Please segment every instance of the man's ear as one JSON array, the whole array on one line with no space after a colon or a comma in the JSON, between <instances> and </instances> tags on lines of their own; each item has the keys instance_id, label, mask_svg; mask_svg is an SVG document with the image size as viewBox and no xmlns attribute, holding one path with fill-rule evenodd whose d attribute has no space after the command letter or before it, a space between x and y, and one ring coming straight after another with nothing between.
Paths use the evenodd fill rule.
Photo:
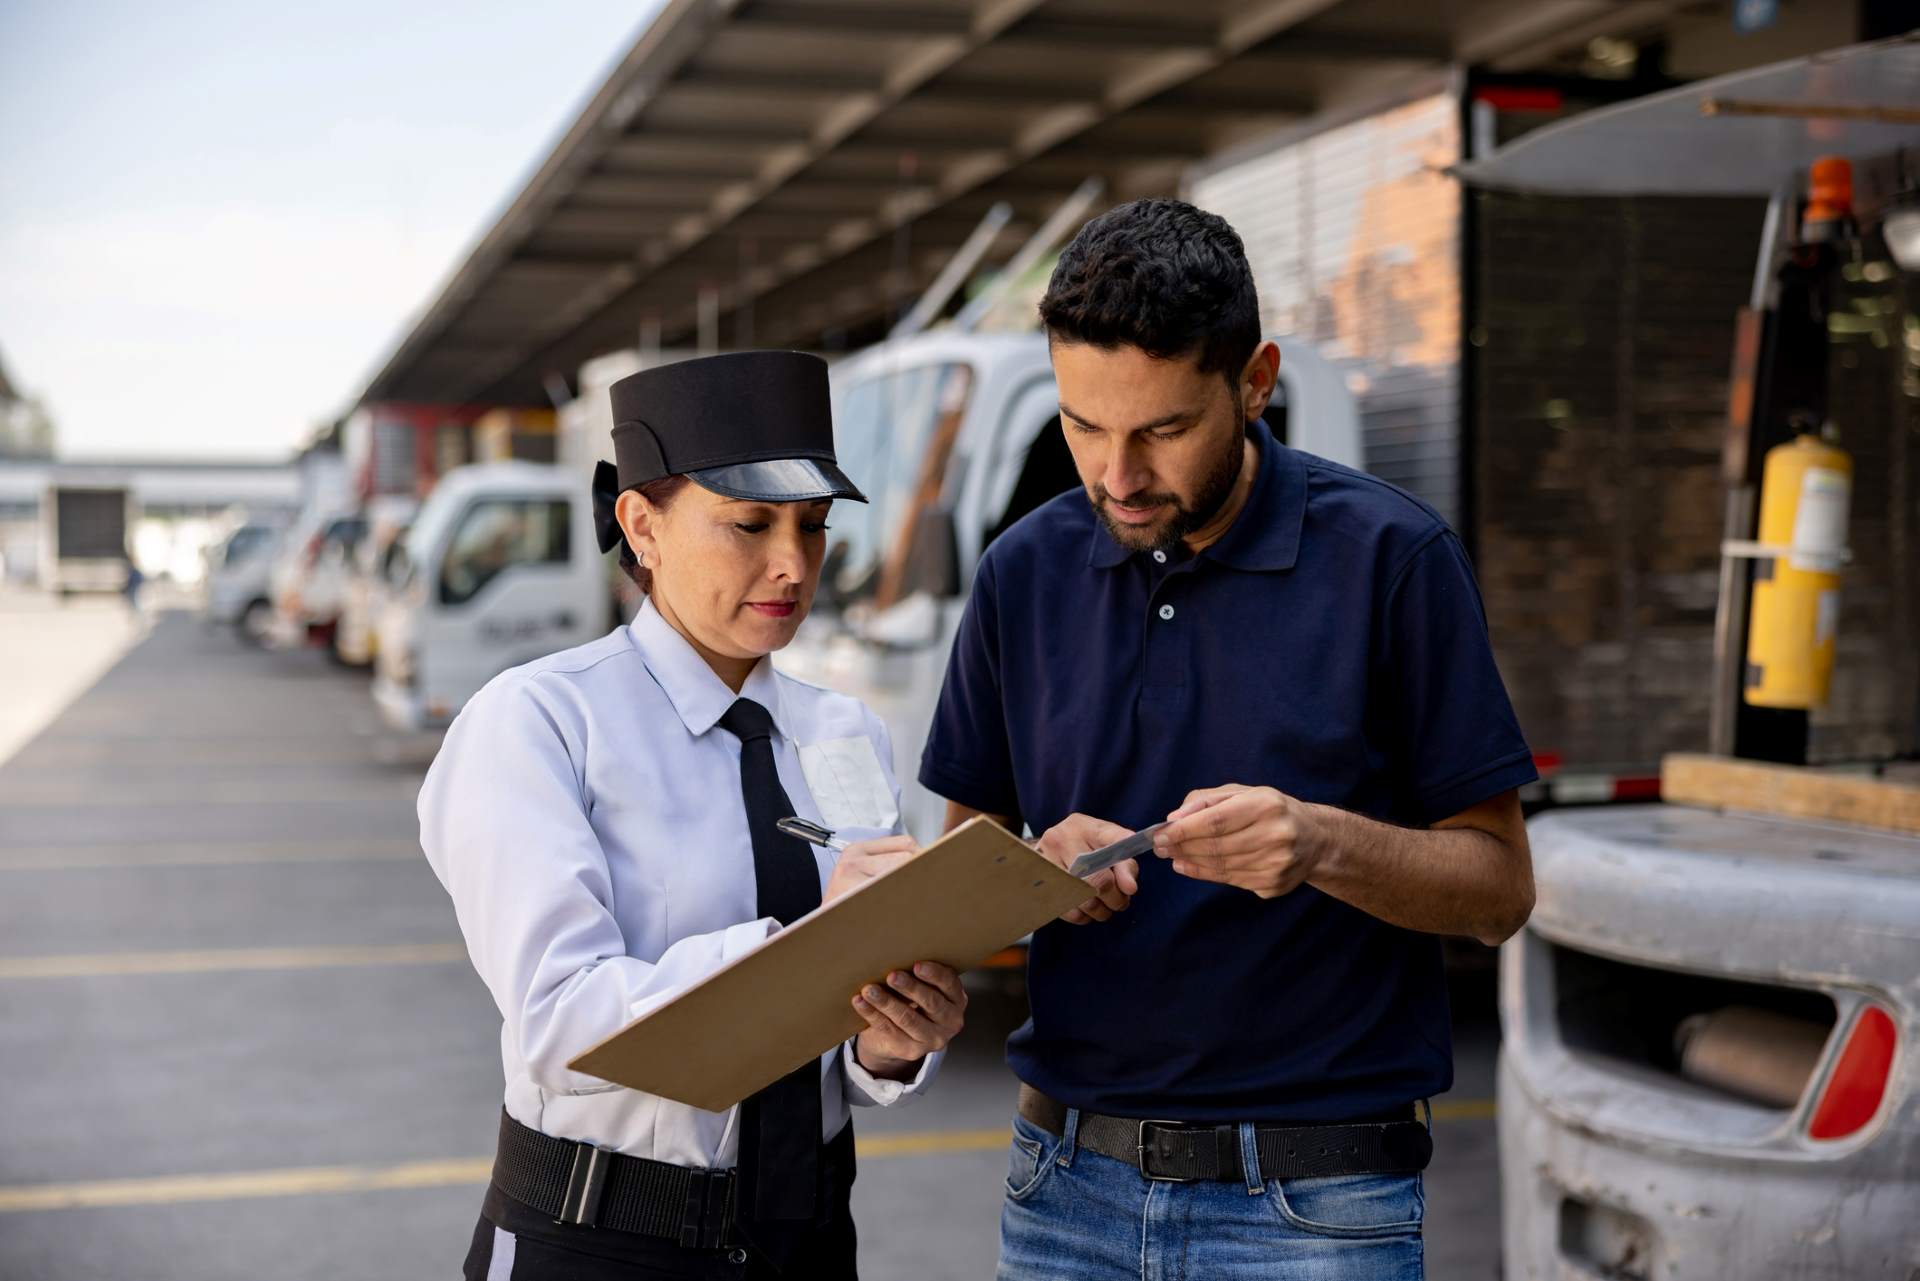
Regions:
<instances>
[{"instance_id":1,"label":"man's ear","mask_svg":"<svg viewBox=\"0 0 1920 1281\"><path fill-rule=\"evenodd\" d=\"M1246 418L1250 422L1262 415L1273 395L1277 382L1280 354L1277 345L1271 341L1262 341L1256 348L1243 369L1239 383Z\"/></svg>"}]
</instances>

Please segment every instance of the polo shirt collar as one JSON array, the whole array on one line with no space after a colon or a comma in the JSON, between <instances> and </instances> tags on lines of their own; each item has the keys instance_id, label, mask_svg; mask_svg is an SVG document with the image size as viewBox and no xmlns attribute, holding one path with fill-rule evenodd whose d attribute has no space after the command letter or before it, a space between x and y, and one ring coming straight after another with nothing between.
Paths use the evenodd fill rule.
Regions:
<instances>
[{"instance_id":1,"label":"polo shirt collar","mask_svg":"<svg viewBox=\"0 0 1920 1281\"><path fill-rule=\"evenodd\" d=\"M737 696L690 643L666 621L649 597L628 627L631 640L649 671L668 698L688 732L698 737L713 728L737 698L749 698L767 708L777 731L791 742L793 738L771 658L763 658L756 664Z\"/></svg>"},{"instance_id":2,"label":"polo shirt collar","mask_svg":"<svg viewBox=\"0 0 1920 1281\"><path fill-rule=\"evenodd\" d=\"M1306 469L1297 452L1277 442L1265 422L1257 419L1248 425L1248 435L1257 450L1256 475L1245 505L1225 534L1200 554L1236 569L1251 571L1290 570L1296 563L1306 503ZM1088 564L1103 569L1119 565L1135 553L1114 540L1096 516Z\"/></svg>"}]
</instances>

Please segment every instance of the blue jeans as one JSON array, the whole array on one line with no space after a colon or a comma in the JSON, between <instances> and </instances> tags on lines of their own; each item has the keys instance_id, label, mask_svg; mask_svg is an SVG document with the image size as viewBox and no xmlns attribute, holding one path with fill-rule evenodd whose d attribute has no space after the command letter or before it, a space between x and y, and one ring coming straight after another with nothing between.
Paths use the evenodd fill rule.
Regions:
<instances>
[{"instance_id":1,"label":"blue jeans","mask_svg":"<svg viewBox=\"0 0 1920 1281\"><path fill-rule=\"evenodd\" d=\"M1063 1136L1055 1136L1016 1115L1001 1226L999 1281L1236 1281L1241 1278L1269 1281L1421 1281L1424 1275L1422 1232L1424 1197L1421 1176L1376 1174L1268 1180L1251 1173L1245 1180L1177 1183L1151 1181L1126 1163L1075 1147L1079 1112L1069 1110ZM1259 1166L1251 1125L1241 1128L1243 1164L1251 1171Z\"/></svg>"}]
</instances>

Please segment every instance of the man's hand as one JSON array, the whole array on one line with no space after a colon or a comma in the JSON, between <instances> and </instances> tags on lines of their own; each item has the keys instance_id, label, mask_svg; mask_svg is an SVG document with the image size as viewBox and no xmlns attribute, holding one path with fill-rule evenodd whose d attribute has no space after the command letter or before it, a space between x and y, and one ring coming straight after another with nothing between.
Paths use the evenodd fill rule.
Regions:
<instances>
[{"instance_id":1,"label":"man's hand","mask_svg":"<svg viewBox=\"0 0 1920 1281\"><path fill-rule=\"evenodd\" d=\"M830 902L911 859L919 852L919 845L911 836L894 836L850 844L840 854L822 896L822 902Z\"/></svg>"},{"instance_id":2,"label":"man's hand","mask_svg":"<svg viewBox=\"0 0 1920 1281\"><path fill-rule=\"evenodd\" d=\"M1133 834L1130 828L1075 812L1042 835L1036 847L1043 856L1064 870L1080 855L1105 846ZM1125 909L1138 891L1138 868L1136 860L1126 860L1087 879L1094 896L1059 918L1076 925L1109 920L1114 914Z\"/></svg>"},{"instance_id":3,"label":"man's hand","mask_svg":"<svg viewBox=\"0 0 1920 1281\"><path fill-rule=\"evenodd\" d=\"M1194 879L1231 885L1270 899L1290 892L1314 874L1322 853L1310 806L1270 787L1251 788L1237 784L1191 792L1155 839L1155 855L1171 860L1174 871Z\"/></svg>"},{"instance_id":4,"label":"man's hand","mask_svg":"<svg viewBox=\"0 0 1920 1281\"><path fill-rule=\"evenodd\" d=\"M874 1077L911 1081L925 1055L945 1048L962 1030L968 999L955 969L925 960L915 965L911 973L896 971L886 977L885 986L870 984L852 999L854 1008L868 1024L855 1041L855 1057Z\"/></svg>"}]
</instances>

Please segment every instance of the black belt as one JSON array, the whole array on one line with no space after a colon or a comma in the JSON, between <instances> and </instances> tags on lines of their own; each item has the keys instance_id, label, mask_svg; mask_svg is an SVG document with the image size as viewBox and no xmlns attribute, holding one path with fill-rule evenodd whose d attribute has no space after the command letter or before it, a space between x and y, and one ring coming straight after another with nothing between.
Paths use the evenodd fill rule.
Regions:
<instances>
[{"instance_id":1,"label":"black belt","mask_svg":"<svg viewBox=\"0 0 1920 1281\"><path fill-rule=\"evenodd\" d=\"M1409 1105L1387 1116L1333 1125L1256 1125L1255 1136L1261 1178L1268 1179L1375 1173L1415 1173L1427 1167L1432 1155L1432 1137ZM1130 1164L1153 1181L1236 1181L1246 1179L1237 1124L1209 1125L1106 1116L1082 1111L1076 1129L1075 1146ZM1019 1096L1019 1115L1051 1134L1062 1135L1068 1107L1023 1084Z\"/></svg>"},{"instance_id":2,"label":"black belt","mask_svg":"<svg viewBox=\"0 0 1920 1281\"><path fill-rule=\"evenodd\" d=\"M562 1224L611 1229L675 1241L685 1248L712 1249L736 1243L733 1228L736 1178L732 1169L696 1169L640 1158L554 1137L523 1126L503 1111L492 1180L503 1193Z\"/></svg>"}]
</instances>

